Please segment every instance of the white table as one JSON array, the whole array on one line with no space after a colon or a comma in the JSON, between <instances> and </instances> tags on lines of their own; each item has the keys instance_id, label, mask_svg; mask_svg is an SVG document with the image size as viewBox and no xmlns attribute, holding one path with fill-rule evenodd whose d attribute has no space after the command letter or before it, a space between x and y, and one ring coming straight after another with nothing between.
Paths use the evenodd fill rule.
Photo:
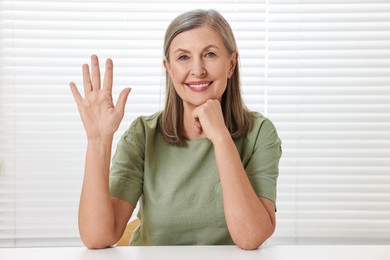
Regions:
<instances>
[{"instance_id":1,"label":"white table","mask_svg":"<svg viewBox=\"0 0 390 260\"><path fill-rule=\"evenodd\" d=\"M249 251L245 251L240 249L235 246L175 246L153 247L120 247L97 250L89 250L83 247L19 248L4 248L0 249L0 260L27 260L31 259L50 260L116 260L153 260L157 259L162 260L206 260L210 259L221 260L313 260L390 260L390 245L366 245L362 246L342 245L331 245L327 246L323 245L282 245L278 246L264 246L257 250Z\"/></svg>"}]
</instances>

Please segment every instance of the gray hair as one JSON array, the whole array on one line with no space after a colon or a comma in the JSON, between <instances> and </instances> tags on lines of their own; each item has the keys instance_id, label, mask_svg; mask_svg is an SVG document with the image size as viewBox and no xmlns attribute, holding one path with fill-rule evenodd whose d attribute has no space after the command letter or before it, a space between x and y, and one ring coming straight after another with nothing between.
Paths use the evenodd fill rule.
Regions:
<instances>
[{"instance_id":1,"label":"gray hair","mask_svg":"<svg viewBox=\"0 0 390 260\"><path fill-rule=\"evenodd\" d=\"M230 26L223 16L214 10L193 10L182 14L175 18L168 27L164 39L164 56L168 63L170 62L169 58L169 50L171 43L176 36L183 32L206 25L215 30L220 34L226 48L231 55L237 51L237 47L234 35ZM240 91L240 83L239 66L236 65L232 75L228 80L226 89L222 97L221 104L226 125L233 139L235 139L247 133L251 127L253 120L249 111L244 104ZM187 138L184 134L183 127L183 121L184 113L183 102L176 92L171 77L166 70L166 96L165 107L159 121L159 127L165 140L171 144L184 145Z\"/></svg>"},{"instance_id":2,"label":"gray hair","mask_svg":"<svg viewBox=\"0 0 390 260\"><path fill-rule=\"evenodd\" d=\"M181 33L193 29L198 28L206 24L211 28L217 31L221 36L224 42L225 46L231 55L237 48L236 43L231 27L225 19L221 14L214 10L204 10L198 9L183 13L174 19L169 26L166 31L164 39L164 55L169 63L169 50L171 43L176 36Z\"/></svg>"}]
</instances>

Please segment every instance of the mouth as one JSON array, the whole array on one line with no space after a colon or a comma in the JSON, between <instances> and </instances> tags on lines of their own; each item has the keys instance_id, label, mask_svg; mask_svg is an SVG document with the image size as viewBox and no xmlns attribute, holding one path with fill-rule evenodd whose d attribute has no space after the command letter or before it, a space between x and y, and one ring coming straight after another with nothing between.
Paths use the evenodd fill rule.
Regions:
<instances>
[{"instance_id":1,"label":"mouth","mask_svg":"<svg viewBox=\"0 0 390 260\"><path fill-rule=\"evenodd\" d=\"M189 82L185 83L190 89L196 92L200 92L205 90L214 82L212 81L199 81L197 82Z\"/></svg>"}]
</instances>

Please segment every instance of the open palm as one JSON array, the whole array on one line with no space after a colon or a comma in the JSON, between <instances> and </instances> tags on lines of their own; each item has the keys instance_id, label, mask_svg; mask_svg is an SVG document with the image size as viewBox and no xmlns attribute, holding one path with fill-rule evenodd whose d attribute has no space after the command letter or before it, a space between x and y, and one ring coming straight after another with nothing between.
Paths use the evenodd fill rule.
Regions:
<instances>
[{"instance_id":1,"label":"open palm","mask_svg":"<svg viewBox=\"0 0 390 260\"><path fill-rule=\"evenodd\" d=\"M131 90L130 88L125 88L120 94L116 106L114 105L112 97L113 71L113 63L111 59L107 59L104 79L103 84L103 88L101 88L100 72L98 58L96 55L91 55L91 75L89 70L89 66L85 63L82 67L83 73L83 79L85 98L82 97L74 82L70 83L71 90L78 107L79 112L85 129L87 134L87 139L94 139L99 138L112 137L116 130L117 130L124 115L124 110L127 98Z\"/></svg>"}]
</instances>

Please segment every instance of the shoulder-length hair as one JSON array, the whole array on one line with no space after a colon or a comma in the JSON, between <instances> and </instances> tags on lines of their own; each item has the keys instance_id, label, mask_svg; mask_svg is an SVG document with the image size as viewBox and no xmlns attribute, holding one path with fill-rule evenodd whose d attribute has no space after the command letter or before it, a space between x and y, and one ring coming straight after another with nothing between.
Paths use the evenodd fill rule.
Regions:
<instances>
[{"instance_id":1,"label":"shoulder-length hair","mask_svg":"<svg viewBox=\"0 0 390 260\"><path fill-rule=\"evenodd\" d=\"M237 50L237 45L231 27L221 14L214 10L193 10L182 14L177 17L171 22L166 31L164 41L164 55L168 63L170 62L169 50L172 40L180 33L206 25L215 30L220 34L227 49L232 56ZM221 105L226 126L230 133L233 139L239 138L250 130L252 123L252 118L250 112L246 107L241 96L239 68L237 64L233 73L227 83L227 87L221 99ZM166 70L166 96L165 107L159 120L159 128L165 140L170 144L183 145L187 139L184 134L183 123L184 108L182 100L175 90L172 79Z\"/></svg>"}]
</instances>

